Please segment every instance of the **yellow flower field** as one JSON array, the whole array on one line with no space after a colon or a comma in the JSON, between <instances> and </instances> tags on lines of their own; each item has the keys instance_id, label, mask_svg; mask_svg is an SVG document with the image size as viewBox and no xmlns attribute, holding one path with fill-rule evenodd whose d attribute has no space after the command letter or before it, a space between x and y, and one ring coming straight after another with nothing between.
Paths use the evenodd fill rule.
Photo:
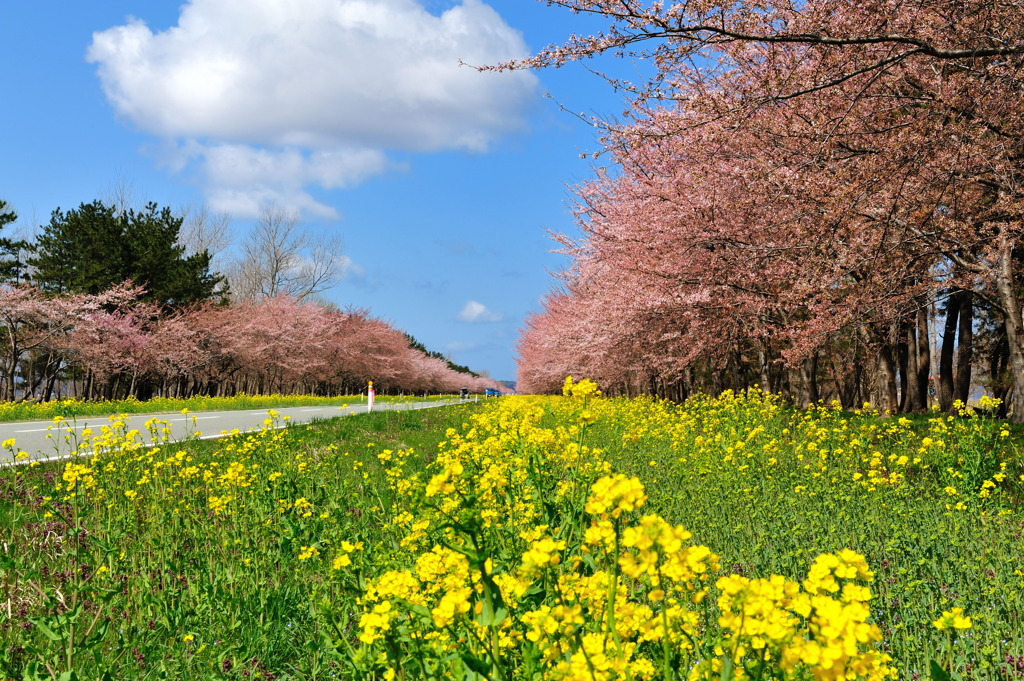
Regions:
<instances>
[{"instance_id":1,"label":"yellow flower field","mask_svg":"<svg viewBox=\"0 0 1024 681\"><path fill-rule=\"evenodd\" d=\"M345 419L343 425L273 429L216 443L162 443L159 422L145 440L114 422L94 438L106 438L106 454L59 465L7 468L0 475L3 582L10 613L1 622L0 672L14 678L125 678L750 679L1019 678L1023 667L1020 529L1021 462L1009 430L972 412L912 420L820 407L800 413L761 393L694 398L682 405L648 399L604 399L590 381L567 381L563 397L512 397L447 410L430 432L405 413L406 430L387 423L385 414Z\"/></svg>"}]
</instances>

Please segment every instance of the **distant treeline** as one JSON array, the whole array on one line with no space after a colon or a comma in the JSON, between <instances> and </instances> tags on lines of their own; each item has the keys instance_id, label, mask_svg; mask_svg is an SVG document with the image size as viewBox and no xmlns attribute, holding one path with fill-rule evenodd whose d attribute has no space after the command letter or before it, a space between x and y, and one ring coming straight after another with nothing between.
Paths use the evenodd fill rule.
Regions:
<instances>
[{"instance_id":1,"label":"distant treeline","mask_svg":"<svg viewBox=\"0 0 1024 681\"><path fill-rule=\"evenodd\" d=\"M62 397L105 398L249 394L276 392L328 395L359 393L371 379L379 392L455 391L464 386L478 392L495 384L431 351L402 331L360 309L340 310L331 305L316 303L278 287L275 294L232 298L225 277L213 271L208 250L189 251L179 242L183 218L149 203L142 211L119 210L96 201L69 212L56 211L33 243L0 238L0 400L46 400ZM17 218L0 200L0 228ZM272 275L283 282L288 270Z\"/></svg>"}]
</instances>

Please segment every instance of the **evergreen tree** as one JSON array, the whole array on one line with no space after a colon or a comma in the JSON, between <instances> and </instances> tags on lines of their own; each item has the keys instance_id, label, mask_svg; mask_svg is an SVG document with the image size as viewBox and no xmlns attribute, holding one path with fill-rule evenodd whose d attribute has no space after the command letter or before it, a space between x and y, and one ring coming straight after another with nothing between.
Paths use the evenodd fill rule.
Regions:
<instances>
[{"instance_id":1,"label":"evergreen tree","mask_svg":"<svg viewBox=\"0 0 1024 681\"><path fill-rule=\"evenodd\" d=\"M120 211L100 201L94 201L69 211L55 210L32 247L33 254L28 260L34 283L45 291L97 294L129 279L146 289L145 299L167 307L215 298L224 278L210 270L211 257L207 251L188 256L178 241L182 220L167 209L150 202L140 211L132 209Z\"/></svg>"},{"instance_id":2,"label":"evergreen tree","mask_svg":"<svg viewBox=\"0 0 1024 681\"><path fill-rule=\"evenodd\" d=\"M5 237L0 237L0 281L14 281L18 279L22 264L18 259L19 250L26 246L26 242ZM17 215L4 200L0 200L0 231L5 226L17 220Z\"/></svg>"}]
</instances>

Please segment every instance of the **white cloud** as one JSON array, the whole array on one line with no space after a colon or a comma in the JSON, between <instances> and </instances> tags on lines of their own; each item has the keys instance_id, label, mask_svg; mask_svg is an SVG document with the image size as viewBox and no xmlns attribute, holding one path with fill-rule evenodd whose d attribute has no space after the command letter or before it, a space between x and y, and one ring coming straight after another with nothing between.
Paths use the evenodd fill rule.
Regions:
<instances>
[{"instance_id":1,"label":"white cloud","mask_svg":"<svg viewBox=\"0 0 1024 681\"><path fill-rule=\"evenodd\" d=\"M502 320L503 316L499 313L494 312L490 310L484 305L476 301L469 300L465 305L457 317L458 321L469 322L497 322Z\"/></svg>"},{"instance_id":2,"label":"white cloud","mask_svg":"<svg viewBox=\"0 0 1024 681\"><path fill-rule=\"evenodd\" d=\"M428 152L444 149L486 150L495 139L522 126L524 105L534 94L537 79L530 73L482 73L458 63L492 64L527 53L521 36L480 0L462 0L438 16L430 13L416 0L190 0L182 9L177 25L156 33L138 19L94 34L87 58L97 65L104 91L117 113L139 128L178 145L180 156L167 162L171 168L197 162L219 205L246 211L245 205L275 193L274 199L303 203L304 210L325 212L303 189L313 184L327 189L343 187L389 169L386 151Z\"/></svg>"},{"instance_id":3,"label":"white cloud","mask_svg":"<svg viewBox=\"0 0 1024 681\"><path fill-rule=\"evenodd\" d=\"M367 276L366 269L360 264L343 254L340 258L344 274L344 278L350 281L355 280L365 280Z\"/></svg>"},{"instance_id":4,"label":"white cloud","mask_svg":"<svg viewBox=\"0 0 1024 681\"><path fill-rule=\"evenodd\" d=\"M311 183L329 189L345 187L392 167L383 152L376 150L320 150L307 153L298 149L270 150L235 144L223 144L209 147L195 144L192 153L202 158L205 184L210 187L208 200L213 209L247 217L257 217L262 206L274 204L328 218L338 218L336 210L317 202L303 189Z\"/></svg>"}]
</instances>

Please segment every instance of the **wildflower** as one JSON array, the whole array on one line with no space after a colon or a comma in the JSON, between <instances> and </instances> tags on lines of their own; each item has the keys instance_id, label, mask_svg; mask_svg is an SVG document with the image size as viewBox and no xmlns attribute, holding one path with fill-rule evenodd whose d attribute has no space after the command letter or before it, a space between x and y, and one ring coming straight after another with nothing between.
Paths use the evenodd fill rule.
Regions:
<instances>
[{"instance_id":1,"label":"wildflower","mask_svg":"<svg viewBox=\"0 0 1024 681\"><path fill-rule=\"evenodd\" d=\"M978 407L984 410L993 409L998 408L1003 401L1000 399L991 397L987 395L982 395L978 401Z\"/></svg>"},{"instance_id":2,"label":"wildflower","mask_svg":"<svg viewBox=\"0 0 1024 681\"><path fill-rule=\"evenodd\" d=\"M335 571L352 564L351 558L350 554L358 550L362 550L364 546L362 541L353 543L343 540L341 544L342 553L335 558L332 563L332 567Z\"/></svg>"},{"instance_id":3,"label":"wildflower","mask_svg":"<svg viewBox=\"0 0 1024 681\"><path fill-rule=\"evenodd\" d=\"M568 376L565 381L562 389L563 395L575 398L580 398L585 400L593 396L600 396L601 392L596 384L592 381L588 379L584 379L574 384L572 376Z\"/></svg>"},{"instance_id":4,"label":"wildflower","mask_svg":"<svg viewBox=\"0 0 1024 681\"><path fill-rule=\"evenodd\" d=\"M374 606L371 612L364 612L360 619L360 626L362 629L359 639L365 644L371 644L375 641L383 637L383 632L387 631L390 627L392 608L390 601L384 601Z\"/></svg>"},{"instance_id":5,"label":"wildflower","mask_svg":"<svg viewBox=\"0 0 1024 681\"><path fill-rule=\"evenodd\" d=\"M594 515L610 515L614 518L618 518L623 512L630 512L642 506L647 500L643 485L637 477L629 478L622 474L603 477L593 484L591 494L588 499L585 508L587 513Z\"/></svg>"},{"instance_id":6,"label":"wildflower","mask_svg":"<svg viewBox=\"0 0 1024 681\"><path fill-rule=\"evenodd\" d=\"M455 460L448 462L443 472L433 476L426 488L426 492L427 496L444 495L449 495L455 492L455 487L454 480L459 479L464 471L463 463Z\"/></svg>"},{"instance_id":7,"label":"wildflower","mask_svg":"<svg viewBox=\"0 0 1024 681\"><path fill-rule=\"evenodd\" d=\"M561 560L560 551L564 550L566 545L564 541L558 541L548 538L544 538L532 543L531 548L522 555L523 570L528 574L534 573L548 566L558 565Z\"/></svg>"},{"instance_id":8,"label":"wildflower","mask_svg":"<svg viewBox=\"0 0 1024 681\"><path fill-rule=\"evenodd\" d=\"M603 545L610 548L614 545L615 535L614 527L609 520L595 522L586 531L584 537L585 543L591 545Z\"/></svg>"},{"instance_id":9,"label":"wildflower","mask_svg":"<svg viewBox=\"0 0 1024 681\"><path fill-rule=\"evenodd\" d=\"M963 608L955 607L948 611L944 611L940 617L932 622L933 625L936 629L943 630L955 629L964 630L971 628L973 624L971 617L963 615Z\"/></svg>"},{"instance_id":10,"label":"wildflower","mask_svg":"<svg viewBox=\"0 0 1024 681\"><path fill-rule=\"evenodd\" d=\"M293 507L300 517L312 517L312 511L310 510L314 506L305 497L301 497L294 501Z\"/></svg>"}]
</instances>

